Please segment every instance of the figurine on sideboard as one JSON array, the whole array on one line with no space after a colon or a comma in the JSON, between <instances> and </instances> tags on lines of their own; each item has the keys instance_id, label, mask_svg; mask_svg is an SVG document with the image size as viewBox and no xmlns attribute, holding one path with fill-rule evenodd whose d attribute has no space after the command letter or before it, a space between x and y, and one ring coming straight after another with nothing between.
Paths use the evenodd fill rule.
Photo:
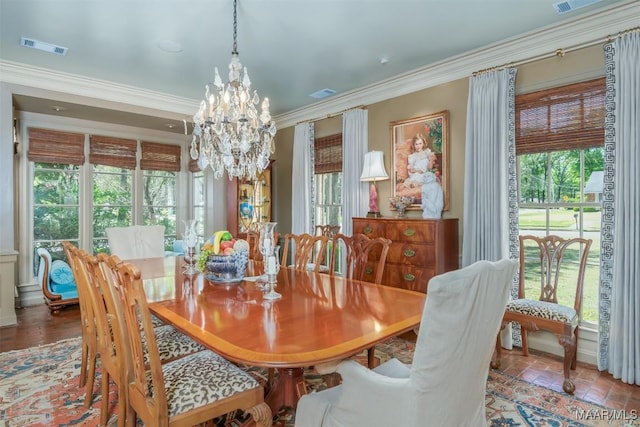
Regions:
<instances>
[{"instance_id":1,"label":"figurine on sideboard","mask_svg":"<svg viewBox=\"0 0 640 427\"><path fill-rule=\"evenodd\" d=\"M435 153L431 152L430 155L429 170L422 174L422 181L423 181L421 193L423 216L424 219L440 219L444 205L444 201L442 185L435 173L431 171L436 160Z\"/></svg>"}]
</instances>

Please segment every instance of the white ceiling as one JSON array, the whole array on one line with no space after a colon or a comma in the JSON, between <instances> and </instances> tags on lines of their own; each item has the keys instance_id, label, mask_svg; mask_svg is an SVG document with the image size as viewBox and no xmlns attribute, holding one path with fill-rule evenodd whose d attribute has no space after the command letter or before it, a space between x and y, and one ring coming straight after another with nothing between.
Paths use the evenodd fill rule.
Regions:
<instances>
[{"instance_id":1,"label":"white ceiling","mask_svg":"<svg viewBox=\"0 0 640 427\"><path fill-rule=\"evenodd\" d=\"M326 88L335 89L337 98L364 87L488 46L622 5L637 2L628 0L605 0L563 15L557 13L550 0L238 0L238 49L241 61L248 69L253 85L261 97L269 97L273 116L284 115L320 102L308 95ZM217 65L225 81L232 45L232 0L0 0L0 65L51 70L53 78L62 75L107 85L126 92L130 87L165 95L169 100L183 102L185 111L194 111L204 92L205 83L212 81L213 69ZM69 98L51 91L34 94L17 90L15 100L19 110L57 114L50 109L54 104L67 109L58 113L87 119L101 114L99 120L120 123L132 118L131 113L115 106L107 111L102 103L88 96ZM20 46L20 39L24 36L68 48L67 56L60 56ZM163 40L182 45L182 52L170 53L157 47ZM380 57L388 58L387 64L381 64ZM132 117L139 123L143 117ZM50 77L41 73L43 81Z\"/></svg>"}]
</instances>

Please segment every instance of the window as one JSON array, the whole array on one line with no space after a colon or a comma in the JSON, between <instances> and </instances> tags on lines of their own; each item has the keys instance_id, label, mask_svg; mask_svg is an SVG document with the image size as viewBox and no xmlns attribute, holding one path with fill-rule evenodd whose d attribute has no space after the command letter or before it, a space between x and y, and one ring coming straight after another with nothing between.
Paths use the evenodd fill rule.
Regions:
<instances>
[{"instance_id":1,"label":"window","mask_svg":"<svg viewBox=\"0 0 640 427\"><path fill-rule=\"evenodd\" d=\"M93 182L93 251L97 253L102 252L108 252L108 242L106 236L106 227L124 227L133 224L133 215L132 211L133 203L132 185L133 177L131 170L109 166L94 165Z\"/></svg>"},{"instance_id":2,"label":"window","mask_svg":"<svg viewBox=\"0 0 640 427\"><path fill-rule=\"evenodd\" d=\"M338 225L342 224L342 202L341 198L342 182L342 134L337 134L330 136L316 139L314 145L314 165L315 181L314 185L315 197L315 225Z\"/></svg>"},{"instance_id":3,"label":"window","mask_svg":"<svg viewBox=\"0 0 640 427\"><path fill-rule=\"evenodd\" d=\"M79 220L80 216L79 193L79 166L75 165L40 163L34 163L33 192L33 231L34 251L42 247L48 249L54 259L62 258L62 241L67 240L77 244L80 233ZM59 256L55 256L56 252Z\"/></svg>"},{"instance_id":4,"label":"window","mask_svg":"<svg viewBox=\"0 0 640 427\"><path fill-rule=\"evenodd\" d=\"M314 143L314 164L315 222L316 225L342 225L342 134L337 134L330 136L316 139ZM341 266L339 261L336 266L337 271L341 271ZM328 253L332 250L329 246Z\"/></svg>"},{"instance_id":5,"label":"window","mask_svg":"<svg viewBox=\"0 0 640 427\"><path fill-rule=\"evenodd\" d=\"M88 138L84 134L29 128L29 149L27 157L33 166L32 194L33 206L33 220L31 224L34 248L45 247L49 249L54 259L63 257L62 241L67 240L80 247L85 246L86 251L108 252L106 228L114 226L126 226L138 223L147 224L160 224L165 226L166 248L171 249L176 233L177 173L180 169L180 146L145 142L139 144L137 140L116 138L92 135ZM89 142L88 159L85 159L85 139ZM139 169L137 163L138 155L141 159Z\"/></svg>"},{"instance_id":6,"label":"window","mask_svg":"<svg viewBox=\"0 0 640 427\"><path fill-rule=\"evenodd\" d=\"M163 225L165 228L165 244L166 250L172 250L176 234L176 199L175 195L176 185L176 173L164 171L144 171L143 176L143 225Z\"/></svg>"},{"instance_id":7,"label":"window","mask_svg":"<svg viewBox=\"0 0 640 427\"><path fill-rule=\"evenodd\" d=\"M29 129L30 144L27 158L34 163L32 186L33 192L33 204L32 223L34 251L41 247L48 249L54 259L64 258L62 247L62 241L67 240L78 243L80 235L80 167L84 162L84 135L72 133L35 129Z\"/></svg>"},{"instance_id":8,"label":"window","mask_svg":"<svg viewBox=\"0 0 640 427\"><path fill-rule=\"evenodd\" d=\"M582 308L582 321L597 324L598 315L600 237L604 155L604 78L516 96L516 149L518 165L519 195L519 225L521 234L545 235L554 234L564 237L585 237L593 240L585 275ZM525 288L529 295L538 295L539 283L528 282L525 277ZM558 295L559 302L572 307L573 301L571 295Z\"/></svg>"},{"instance_id":9,"label":"window","mask_svg":"<svg viewBox=\"0 0 640 427\"><path fill-rule=\"evenodd\" d=\"M108 242L106 236L106 227L123 227L133 224L133 172L136 166L137 141L133 140L92 135L90 139L90 153L89 160L93 167L93 227L92 232L94 253L108 252Z\"/></svg>"},{"instance_id":10,"label":"window","mask_svg":"<svg viewBox=\"0 0 640 427\"><path fill-rule=\"evenodd\" d=\"M197 221L197 234L204 242L205 222L205 193L206 189L205 184L205 172L201 169L197 159L189 158L188 170L191 172L192 182L192 195L193 217L191 217Z\"/></svg>"},{"instance_id":11,"label":"window","mask_svg":"<svg viewBox=\"0 0 640 427\"><path fill-rule=\"evenodd\" d=\"M176 192L177 178L176 173L180 171L181 150L179 146L154 143L150 142L142 142L140 167L143 171L143 225L165 225L165 250L173 250L173 241L176 237Z\"/></svg>"}]
</instances>

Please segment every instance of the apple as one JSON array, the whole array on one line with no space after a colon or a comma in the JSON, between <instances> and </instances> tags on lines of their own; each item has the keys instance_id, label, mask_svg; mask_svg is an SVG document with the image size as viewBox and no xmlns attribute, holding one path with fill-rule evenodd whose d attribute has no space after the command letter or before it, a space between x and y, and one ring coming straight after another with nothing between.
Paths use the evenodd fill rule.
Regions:
<instances>
[{"instance_id":1,"label":"apple","mask_svg":"<svg viewBox=\"0 0 640 427\"><path fill-rule=\"evenodd\" d=\"M233 248L234 242L232 241L224 241L220 243L220 250L224 252L227 248Z\"/></svg>"},{"instance_id":2,"label":"apple","mask_svg":"<svg viewBox=\"0 0 640 427\"><path fill-rule=\"evenodd\" d=\"M221 252L225 255L231 255L235 252L234 251L233 247L227 247Z\"/></svg>"}]
</instances>

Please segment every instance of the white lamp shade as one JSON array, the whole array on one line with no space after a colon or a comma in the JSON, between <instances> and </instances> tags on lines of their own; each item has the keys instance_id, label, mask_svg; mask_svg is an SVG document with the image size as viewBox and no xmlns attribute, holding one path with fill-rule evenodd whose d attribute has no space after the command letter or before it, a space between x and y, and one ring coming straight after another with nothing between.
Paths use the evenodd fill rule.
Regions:
<instances>
[{"instance_id":1,"label":"white lamp shade","mask_svg":"<svg viewBox=\"0 0 640 427\"><path fill-rule=\"evenodd\" d=\"M364 164L362 172L360 179L362 181L377 181L381 180L390 179L385 169L383 159L383 151L371 151L366 153L364 159Z\"/></svg>"}]
</instances>

